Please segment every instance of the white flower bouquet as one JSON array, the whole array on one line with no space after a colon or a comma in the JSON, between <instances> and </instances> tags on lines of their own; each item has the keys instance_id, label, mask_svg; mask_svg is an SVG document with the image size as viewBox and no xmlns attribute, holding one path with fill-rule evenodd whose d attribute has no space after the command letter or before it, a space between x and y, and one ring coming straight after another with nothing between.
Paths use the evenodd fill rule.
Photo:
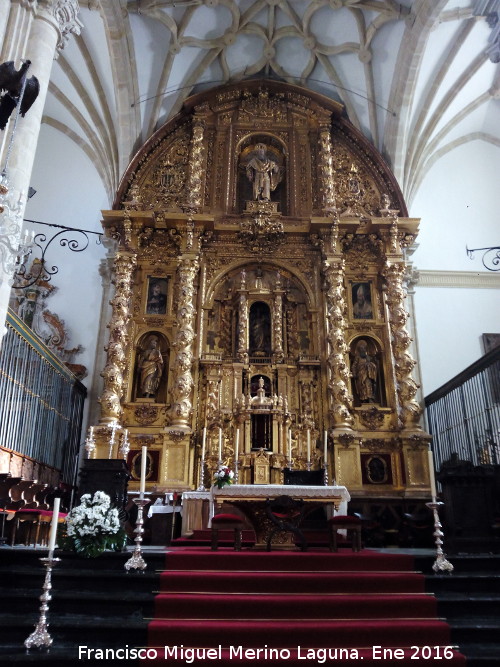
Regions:
<instances>
[{"instance_id":1,"label":"white flower bouquet","mask_svg":"<svg viewBox=\"0 0 500 667\"><path fill-rule=\"evenodd\" d=\"M234 473L231 469L226 466L221 466L215 473L214 480L214 484L220 489L225 485L231 485L234 477Z\"/></svg>"},{"instance_id":2,"label":"white flower bouquet","mask_svg":"<svg viewBox=\"0 0 500 667\"><path fill-rule=\"evenodd\" d=\"M66 534L62 543L84 557L95 557L101 554L105 549L118 551L122 549L126 540L126 535L119 519L118 509L111 507L110 497L102 491L97 491L93 497L89 494L84 494L80 500L80 504L72 509L66 517Z\"/></svg>"}]
</instances>

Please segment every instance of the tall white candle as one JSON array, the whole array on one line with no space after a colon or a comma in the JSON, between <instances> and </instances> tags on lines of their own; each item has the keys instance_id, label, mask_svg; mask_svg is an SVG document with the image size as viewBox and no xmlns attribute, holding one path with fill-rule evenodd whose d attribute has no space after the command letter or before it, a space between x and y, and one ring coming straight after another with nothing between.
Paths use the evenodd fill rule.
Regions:
<instances>
[{"instance_id":1,"label":"tall white candle","mask_svg":"<svg viewBox=\"0 0 500 667\"><path fill-rule=\"evenodd\" d=\"M54 500L53 511L50 529L49 538L49 542L48 546L49 554L54 550L56 542L58 522L58 518L60 505L60 498L56 497Z\"/></svg>"},{"instance_id":2,"label":"tall white candle","mask_svg":"<svg viewBox=\"0 0 500 667\"><path fill-rule=\"evenodd\" d=\"M206 427L204 427L202 433L202 447L201 458L202 462L203 462L205 458L206 444Z\"/></svg>"},{"instance_id":3,"label":"tall white candle","mask_svg":"<svg viewBox=\"0 0 500 667\"><path fill-rule=\"evenodd\" d=\"M141 463L140 491L141 497L145 491L146 477L147 457L147 446L142 446Z\"/></svg>"},{"instance_id":4,"label":"tall white candle","mask_svg":"<svg viewBox=\"0 0 500 667\"><path fill-rule=\"evenodd\" d=\"M307 429L307 460L308 464L310 462L311 450L311 446L310 429Z\"/></svg>"},{"instance_id":5,"label":"tall white candle","mask_svg":"<svg viewBox=\"0 0 500 667\"><path fill-rule=\"evenodd\" d=\"M239 452L239 428L238 426L236 430L235 443L235 448L234 452L235 462L238 460Z\"/></svg>"},{"instance_id":6,"label":"tall white candle","mask_svg":"<svg viewBox=\"0 0 500 667\"><path fill-rule=\"evenodd\" d=\"M222 429L223 428L219 427L219 438L218 453L218 457L219 461L222 461Z\"/></svg>"},{"instance_id":7,"label":"tall white candle","mask_svg":"<svg viewBox=\"0 0 500 667\"><path fill-rule=\"evenodd\" d=\"M291 427L288 432L288 436L289 452L289 460L291 463L292 457L292 434Z\"/></svg>"},{"instance_id":8,"label":"tall white candle","mask_svg":"<svg viewBox=\"0 0 500 667\"><path fill-rule=\"evenodd\" d=\"M327 459L328 441L328 435L326 429L324 432L324 464L326 467L327 463Z\"/></svg>"},{"instance_id":9,"label":"tall white candle","mask_svg":"<svg viewBox=\"0 0 500 667\"><path fill-rule=\"evenodd\" d=\"M428 452L429 472L430 479L431 495L434 502L437 494L436 489L435 475L433 457L433 453L430 449Z\"/></svg>"}]
</instances>

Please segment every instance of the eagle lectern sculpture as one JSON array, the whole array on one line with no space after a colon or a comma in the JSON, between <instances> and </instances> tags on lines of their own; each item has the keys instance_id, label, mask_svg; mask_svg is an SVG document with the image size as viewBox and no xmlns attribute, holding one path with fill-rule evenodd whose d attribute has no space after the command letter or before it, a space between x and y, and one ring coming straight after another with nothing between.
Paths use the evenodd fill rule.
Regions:
<instances>
[{"instance_id":1,"label":"eagle lectern sculpture","mask_svg":"<svg viewBox=\"0 0 500 667\"><path fill-rule=\"evenodd\" d=\"M0 130L5 129L10 116L13 111L17 106L20 101L20 112L23 117L31 107L39 93L39 80L34 76L26 78L27 70L31 64L31 60L24 60L19 70L16 70L15 65L13 61L8 61L0 65L0 93L2 94L0 98Z\"/></svg>"}]
</instances>

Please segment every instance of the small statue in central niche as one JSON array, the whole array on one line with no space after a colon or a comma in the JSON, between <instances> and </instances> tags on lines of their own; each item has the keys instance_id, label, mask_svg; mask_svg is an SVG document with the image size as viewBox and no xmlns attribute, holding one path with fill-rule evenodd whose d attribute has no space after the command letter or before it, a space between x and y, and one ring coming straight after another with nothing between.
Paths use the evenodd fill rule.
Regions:
<instances>
[{"instance_id":1,"label":"small statue in central niche","mask_svg":"<svg viewBox=\"0 0 500 667\"><path fill-rule=\"evenodd\" d=\"M361 403L376 402L377 384L377 366L368 351L368 343L362 339L356 344L354 360L352 364L351 371L355 384L355 389L358 397Z\"/></svg>"},{"instance_id":2,"label":"small statue in central niche","mask_svg":"<svg viewBox=\"0 0 500 667\"><path fill-rule=\"evenodd\" d=\"M164 363L159 344L159 339L155 336L151 336L145 349L140 356L138 367L139 377L139 389L142 396L148 398L153 398L157 393L163 371Z\"/></svg>"},{"instance_id":3,"label":"small statue in central niche","mask_svg":"<svg viewBox=\"0 0 500 667\"><path fill-rule=\"evenodd\" d=\"M248 179L253 183L253 200L270 201L271 197L271 191L275 190L281 180L281 174L279 165L267 156L268 147L262 143L257 143L253 152L253 156L246 165L246 172Z\"/></svg>"}]
</instances>

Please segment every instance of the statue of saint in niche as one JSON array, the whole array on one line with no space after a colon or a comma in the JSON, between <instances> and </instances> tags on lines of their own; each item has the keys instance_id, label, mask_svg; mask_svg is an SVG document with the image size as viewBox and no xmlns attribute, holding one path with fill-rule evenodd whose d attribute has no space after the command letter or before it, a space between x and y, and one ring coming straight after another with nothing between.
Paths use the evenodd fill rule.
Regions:
<instances>
[{"instance_id":1,"label":"statue of saint in niche","mask_svg":"<svg viewBox=\"0 0 500 667\"><path fill-rule=\"evenodd\" d=\"M158 390L163 371L164 363L162 355L160 350L158 337L151 335L146 347L140 356L138 366L138 376L139 394L143 397L150 398L155 396Z\"/></svg>"},{"instance_id":2,"label":"statue of saint in niche","mask_svg":"<svg viewBox=\"0 0 500 667\"><path fill-rule=\"evenodd\" d=\"M281 180L281 174L279 165L267 156L268 147L262 143L257 143L251 157L246 166L246 173L253 186L253 200L271 201L271 191L275 190Z\"/></svg>"},{"instance_id":3,"label":"statue of saint in niche","mask_svg":"<svg viewBox=\"0 0 500 667\"><path fill-rule=\"evenodd\" d=\"M369 353L367 340L359 340L356 346L354 360L352 364L351 371L355 384L355 388L358 399L362 403L372 403L376 402L377 386L377 366Z\"/></svg>"},{"instance_id":4,"label":"statue of saint in niche","mask_svg":"<svg viewBox=\"0 0 500 667\"><path fill-rule=\"evenodd\" d=\"M252 305L250 312L250 354L257 355L267 355L271 353L271 340L270 311L268 305L258 302Z\"/></svg>"}]
</instances>

